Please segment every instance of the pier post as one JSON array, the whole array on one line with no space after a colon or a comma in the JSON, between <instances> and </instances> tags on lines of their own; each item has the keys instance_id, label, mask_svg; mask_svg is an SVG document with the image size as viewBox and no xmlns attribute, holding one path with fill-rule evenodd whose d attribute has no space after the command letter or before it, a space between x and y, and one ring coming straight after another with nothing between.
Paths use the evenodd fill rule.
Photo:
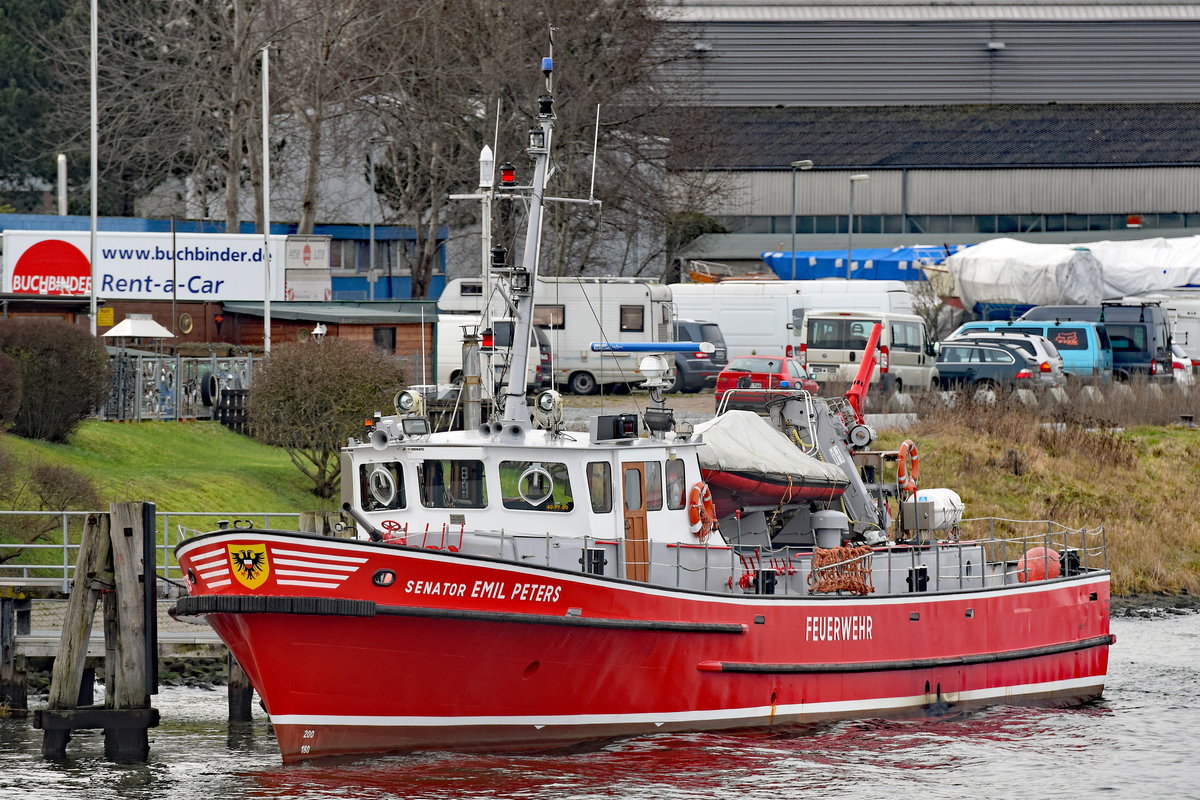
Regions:
<instances>
[{"instance_id":1,"label":"pier post","mask_svg":"<svg viewBox=\"0 0 1200 800\"><path fill-rule=\"evenodd\" d=\"M53 667L48 708L35 714L34 727L43 729L43 756L61 760L72 730L101 727L105 732L105 757L115 761L144 761L148 755L148 728L158 725L158 711L150 707L149 697L156 689L157 648L155 624L149 615L154 614L154 508L152 504L124 503L111 505L109 515L90 515L84 529L58 654ZM94 613L101 596L105 639L105 706L78 707Z\"/></svg>"},{"instance_id":2,"label":"pier post","mask_svg":"<svg viewBox=\"0 0 1200 800\"><path fill-rule=\"evenodd\" d=\"M28 634L30 627L30 612L31 600L21 592L9 591L0 589L0 717L6 713L23 715L28 710L26 674L22 664L17 661L15 637L17 633Z\"/></svg>"},{"instance_id":3,"label":"pier post","mask_svg":"<svg viewBox=\"0 0 1200 800\"><path fill-rule=\"evenodd\" d=\"M231 653L228 657L228 708L230 721L252 721L252 703L254 691L246 673Z\"/></svg>"}]
</instances>

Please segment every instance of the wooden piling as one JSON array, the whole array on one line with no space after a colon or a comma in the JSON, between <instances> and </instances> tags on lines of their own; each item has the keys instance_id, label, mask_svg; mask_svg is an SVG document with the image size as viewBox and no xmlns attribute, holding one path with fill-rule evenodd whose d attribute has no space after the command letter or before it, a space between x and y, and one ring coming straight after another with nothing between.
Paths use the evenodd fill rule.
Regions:
<instances>
[{"instance_id":1,"label":"wooden piling","mask_svg":"<svg viewBox=\"0 0 1200 800\"><path fill-rule=\"evenodd\" d=\"M26 675L22 664L17 661L15 639L16 633L29 633L29 617L30 599L22 593L0 589L0 715L24 715L28 708Z\"/></svg>"},{"instance_id":2,"label":"wooden piling","mask_svg":"<svg viewBox=\"0 0 1200 800\"><path fill-rule=\"evenodd\" d=\"M63 759L71 731L86 728L105 729L105 756L113 761L144 761L148 755L148 728L158 725L158 712L150 707L149 696L156 689L155 670L157 659L149 617L154 612L152 591L155 578L153 538L154 513L152 504L126 503L111 505L109 515L91 515L85 525L57 658L53 667L48 708L35 714L34 726L43 730L43 756L53 759ZM105 667L106 693L104 707L78 707L89 638L96 606L101 597L106 650Z\"/></svg>"},{"instance_id":3,"label":"wooden piling","mask_svg":"<svg viewBox=\"0 0 1200 800\"><path fill-rule=\"evenodd\" d=\"M231 653L228 657L228 709L230 721L252 721L252 704L254 691L245 671Z\"/></svg>"}]
</instances>

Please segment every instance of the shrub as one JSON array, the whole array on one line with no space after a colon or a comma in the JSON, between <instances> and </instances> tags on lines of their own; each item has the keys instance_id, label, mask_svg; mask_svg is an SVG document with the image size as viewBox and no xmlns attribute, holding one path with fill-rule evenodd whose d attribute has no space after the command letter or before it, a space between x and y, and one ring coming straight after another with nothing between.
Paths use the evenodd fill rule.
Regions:
<instances>
[{"instance_id":1,"label":"shrub","mask_svg":"<svg viewBox=\"0 0 1200 800\"><path fill-rule=\"evenodd\" d=\"M349 437L362 431L363 422L373 411L391 408L393 395L404 385L403 371L395 359L382 354L371 345L338 338L327 338L320 342L286 343L275 349L263 367L257 368L249 399L249 419L252 435L264 443L285 448L293 462L312 483L314 495L325 498L333 496L337 488L340 469L338 454Z\"/></svg>"},{"instance_id":2,"label":"shrub","mask_svg":"<svg viewBox=\"0 0 1200 800\"><path fill-rule=\"evenodd\" d=\"M0 429L13 419L20 405L22 393L22 382L20 373L16 363L12 358L0 351Z\"/></svg>"},{"instance_id":3,"label":"shrub","mask_svg":"<svg viewBox=\"0 0 1200 800\"><path fill-rule=\"evenodd\" d=\"M85 332L57 318L17 318L0 320L0 351L12 358L20 374L23 391L18 409L13 419L13 431L22 436L56 442L65 441L80 423L105 402L110 389L108 358L104 346Z\"/></svg>"}]
</instances>

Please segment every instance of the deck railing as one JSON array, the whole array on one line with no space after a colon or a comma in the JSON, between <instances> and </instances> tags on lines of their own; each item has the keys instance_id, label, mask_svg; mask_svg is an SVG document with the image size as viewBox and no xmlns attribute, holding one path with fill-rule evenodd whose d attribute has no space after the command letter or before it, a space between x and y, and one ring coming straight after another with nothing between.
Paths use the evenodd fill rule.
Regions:
<instances>
[{"instance_id":1,"label":"deck railing","mask_svg":"<svg viewBox=\"0 0 1200 800\"><path fill-rule=\"evenodd\" d=\"M703 543L652 543L631 571L624 540L516 534L507 531L467 532L457 526L417 531L396 542L425 548L488 554L525 564L541 564L617 577L649 573L650 582L708 591L737 588L749 593L809 595L812 549L792 546L776 548L728 544L716 533ZM1051 573L1052 552L1059 555L1061 573L1069 575L1108 569L1105 528L1069 528L1047 520L1018 520L999 518L966 518L945 540L874 548L871 555L873 588L879 594L909 593L918 582L932 589L962 589L1019 583L1023 557L1026 576ZM49 586L68 591L74 573L84 521L90 512L32 512L0 511L0 518L27 519L32 527L48 531L32 543L0 543L0 583ZM156 559L161 595L171 594L181 586L183 576L174 557L174 546L199 531L216 529L223 519L237 525L296 530L301 514L250 512L157 512ZM967 555L951 558L958 544L969 544L980 557L978 564ZM1041 555L1026 554L1043 547Z\"/></svg>"}]
</instances>

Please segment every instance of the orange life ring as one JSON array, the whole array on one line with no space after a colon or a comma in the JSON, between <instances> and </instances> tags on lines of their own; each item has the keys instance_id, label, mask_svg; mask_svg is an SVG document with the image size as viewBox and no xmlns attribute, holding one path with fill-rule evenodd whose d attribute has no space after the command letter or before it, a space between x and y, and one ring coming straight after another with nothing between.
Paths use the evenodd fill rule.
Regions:
<instances>
[{"instance_id":1,"label":"orange life ring","mask_svg":"<svg viewBox=\"0 0 1200 800\"><path fill-rule=\"evenodd\" d=\"M692 486L689 493L688 510L690 530L698 538L703 541L711 531L715 520L715 504L712 498L709 488L705 482L699 481Z\"/></svg>"},{"instance_id":2,"label":"orange life ring","mask_svg":"<svg viewBox=\"0 0 1200 800\"><path fill-rule=\"evenodd\" d=\"M913 441L905 439L899 450L897 460L897 481L899 489L905 498L913 496L917 490L919 470L919 457L917 447Z\"/></svg>"}]
</instances>

